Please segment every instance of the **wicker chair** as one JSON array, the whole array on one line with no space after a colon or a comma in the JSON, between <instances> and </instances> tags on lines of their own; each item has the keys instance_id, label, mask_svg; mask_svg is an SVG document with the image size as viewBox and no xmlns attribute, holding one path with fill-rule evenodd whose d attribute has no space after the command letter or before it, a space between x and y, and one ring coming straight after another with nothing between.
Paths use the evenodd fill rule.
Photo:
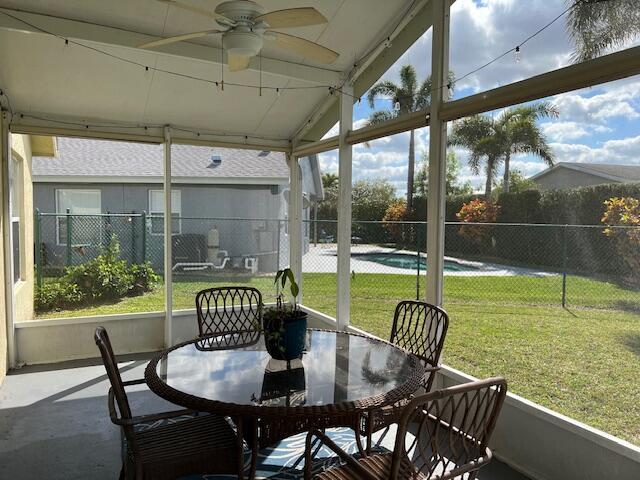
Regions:
<instances>
[{"instance_id":1,"label":"wicker chair","mask_svg":"<svg viewBox=\"0 0 640 480\"><path fill-rule=\"evenodd\" d=\"M425 375L422 388L426 393L430 391L437 372L440 368L438 364L448 329L449 321L447 313L439 307L424 302L414 301L401 301L396 308L390 338L390 342L395 344L405 349L421 359L425 366ZM373 433L398 422L403 408L409 400L375 410L362 417L362 422L360 434L367 437L367 453L371 453L371 445Z\"/></svg>"},{"instance_id":2,"label":"wicker chair","mask_svg":"<svg viewBox=\"0 0 640 480\"><path fill-rule=\"evenodd\" d=\"M95 341L100 350L104 365L111 384L108 394L108 404L111 421L123 429L123 463L119 479L152 479L157 480L172 479L192 474L212 473L237 474L241 463L237 437L232 427L225 419L215 415L199 414L191 410L181 410L133 417L124 387L146 383L143 379L123 382L118 367L107 332L103 327L98 327L95 332Z\"/></svg>"},{"instance_id":3,"label":"wicker chair","mask_svg":"<svg viewBox=\"0 0 640 480\"><path fill-rule=\"evenodd\" d=\"M342 450L324 434L318 431L308 432L305 455L305 479L311 478L312 456L312 441L314 436L340 457L344 464L315 475L316 480L381 479L434 479L443 480L457 478L473 479L479 469L491 461L492 455L487 446L499 415L507 390L506 382L500 377L460 385L446 389L432 392L416 397L405 406L398 424L398 429L393 452L376 454L355 459Z\"/></svg>"},{"instance_id":4,"label":"wicker chair","mask_svg":"<svg viewBox=\"0 0 640 480\"><path fill-rule=\"evenodd\" d=\"M220 334L252 334L262 330L262 296L260 291L251 287L219 287L206 289L196 293L196 307L199 332L200 336Z\"/></svg>"}]
</instances>

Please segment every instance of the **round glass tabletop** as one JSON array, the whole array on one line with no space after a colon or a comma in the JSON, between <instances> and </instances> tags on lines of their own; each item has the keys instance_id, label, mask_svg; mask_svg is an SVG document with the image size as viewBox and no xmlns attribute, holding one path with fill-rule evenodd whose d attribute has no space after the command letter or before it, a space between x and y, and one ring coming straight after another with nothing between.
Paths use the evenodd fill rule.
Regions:
<instances>
[{"instance_id":1,"label":"round glass tabletop","mask_svg":"<svg viewBox=\"0 0 640 480\"><path fill-rule=\"evenodd\" d=\"M308 329L303 357L289 362L273 359L266 350L263 336L258 333L212 337L192 341L165 352L151 362L146 370L147 382L156 393L177 403L194 408L201 405L200 400L249 407L288 407L323 406L361 401L375 397L378 404L390 403L407 396L417 388L422 375L422 366L417 359L391 344L369 337L341 332Z\"/></svg>"}]
</instances>

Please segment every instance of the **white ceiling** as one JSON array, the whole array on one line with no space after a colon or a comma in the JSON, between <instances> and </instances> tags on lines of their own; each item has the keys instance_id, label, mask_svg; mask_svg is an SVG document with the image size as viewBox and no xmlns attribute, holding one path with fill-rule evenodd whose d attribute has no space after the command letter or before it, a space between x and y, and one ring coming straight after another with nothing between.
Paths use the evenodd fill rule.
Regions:
<instances>
[{"instance_id":1,"label":"white ceiling","mask_svg":"<svg viewBox=\"0 0 640 480\"><path fill-rule=\"evenodd\" d=\"M228 82L259 85L258 59L253 61L251 70L232 73L225 69L224 78L227 84L223 93L208 83L150 71L75 45L66 46L63 41L0 14L0 87L8 92L15 111L48 116L98 119L107 122L117 122L178 125L197 130L244 134L288 140L329 95L328 88L282 91L279 96L273 90L265 90L260 97L257 90L231 86ZM0 0L0 7L10 14L27 20L33 25L143 64L217 81L221 78L219 37L209 37L164 48L163 52L142 51L133 47L146 35L165 36L213 28L211 21L199 15L168 6L155 0ZM262 85L276 87L305 87L317 85L335 85L353 65L354 60L387 35L410 5L411 0L260 0L267 11L303 6L315 6L329 21L328 25L290 29L285 32L312 40L339 52L340 56L335 65L323 66L296 55L288 54L267 44L263 50ZM199 6L214 9L220 0L182 0Z\"/></svg>"}]
</instances>

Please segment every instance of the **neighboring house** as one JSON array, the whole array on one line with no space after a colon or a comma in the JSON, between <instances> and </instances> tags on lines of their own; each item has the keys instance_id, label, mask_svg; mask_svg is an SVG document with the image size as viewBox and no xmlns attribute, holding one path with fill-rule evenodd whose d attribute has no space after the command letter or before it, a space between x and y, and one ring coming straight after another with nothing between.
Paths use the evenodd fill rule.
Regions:
<instances>
[{"instance_id":1,"label":"neighboring house","mask_svg":"<svg viewBox=\"0 0 640 480\"><path fill-rule=\"evenodd\" d=\"M557 164L529 178L543 190L573 188L611 183L621 183L640 182L640 165L591 164L587 163L557 162Z\"/></svg>"},{"instance_id":2,"label":"neighboring house","mask_svg":"<svg viewBox=\"0 0 640 480\"><path fill-rule=\"evenodd\" d=\"M163 164L162 145L68 138L58 138L56 158L33 157L34 206L43 214L40 221L40 238L45 266L64 266L70 253L73 264L95 255L114 233L119 237L123 256L133 261L149 260L160 271L163 263ZM218 148L175 144L172 148L172 166L173 264L183 264L178 269L198 269L198 264L215 263L217 267L272 271L288 262L287 213L289 171L284 154L276 152ZM317 158L308 158L300 160L306 199L312 200L321 193L314 188L321 181ZM67 210L71 215L71 249L67 249ZM305 204L305 218L309 218L308 200ZM144 232L142 226L143 213L146 219ZM225 257L230 258L223 266Z\"/></svg>"}]
</instances>

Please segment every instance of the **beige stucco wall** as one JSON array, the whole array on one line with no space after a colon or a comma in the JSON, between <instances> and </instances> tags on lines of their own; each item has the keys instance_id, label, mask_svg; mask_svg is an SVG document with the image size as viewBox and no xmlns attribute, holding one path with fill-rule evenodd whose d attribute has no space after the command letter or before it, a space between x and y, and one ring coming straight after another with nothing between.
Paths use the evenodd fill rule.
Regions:
<instances>
[{"instance_id":1,"label":"beige stucco wall","mask_svg":"<svg viewBox=\"0 0 640 480\"><path fill-rule=\"evenodd\" d=\"M14 309L16 321L31 320L34 316L34 305L33 301L34 287L34 237L33 220L34 216L33 205L32 174L32 150L30 137L26 135L14 135L12 137L12 155L21 165L22 176L20 189L22 193L19 206L21 226L20 230L21 280L15 285L14 294ZM19 179L14 178L14 182Z\"/></svg>"},{"instance_id":2,"label":"beige stucco wall","mask_svg":"<svg viewBox=\"0 0 640 480\"><path fill-rule=\"evenodd\" d=\"M4 290L0 294L0 386L6 375L7 367L8 363L6 309ZM1 232L3 231L5 219L0 207L0 285L5 286L4 278L4 238ZM3 189L3 171L0 167L0 199L2 199L4 194ZM0 134L0 153L6 147L3 144L3 135ZM4 120L3 114L0 114L0 132L2 132L2 124Z\"/></svg>"},{"instance_id":3,"label":"beige stucco wall","mask_svg":"<svg viewBox=\"0 0 640 480\"><path fill-rule=\"evenodd\" d=\"M616 183L612 181L604 179L601 177L566 168L556 168L556 169L534 180L541 190L545 190L571 188L576 188L580 187L610 183Z\"/></svg>"}]
</instances>

